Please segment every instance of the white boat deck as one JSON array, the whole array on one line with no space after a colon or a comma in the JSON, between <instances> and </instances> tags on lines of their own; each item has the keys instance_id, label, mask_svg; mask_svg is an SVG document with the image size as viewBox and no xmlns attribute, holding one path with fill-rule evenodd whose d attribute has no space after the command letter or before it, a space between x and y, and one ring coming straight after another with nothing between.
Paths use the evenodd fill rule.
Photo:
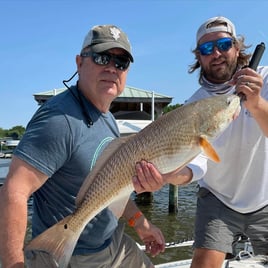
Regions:
<instances>
[{"instance_id":1,"label":"white boat deck","mask_svg":"<svg viewBox=\"0 0 268 268\"><path fill-rule=\"evenodd\" d=\"M238 260L227 260L223 263L222 268L261 268L268 267L268 256L248 256ZM155 268L190 268L191 262L190 258L189 260L185 260L181 261L173 262L162 264L156 265Z\"/></svg>"},{"instance_id":2,"label":"white boat deck","mask_svg":"<svg viewBox=\"0 0 268 268\"><path fill-rule=\"evenodd\" d=\"M229 260L225 260L222 266L222 268L264 268L264 267L268 268L268 256L259 255L255 256L254 255L252 247L250 242L246 242L244 243L244 247L245 248L240 251L239 252L235 258ZM191 263L191 259L187 259L187 260L178 261L166 263L155 265L155 268L176 268L174 267L183 268L190 268ZM189 244L189 245L194 241L187 241L183 243L177 245L182 246Z\"/></svg>"}]
</instances>

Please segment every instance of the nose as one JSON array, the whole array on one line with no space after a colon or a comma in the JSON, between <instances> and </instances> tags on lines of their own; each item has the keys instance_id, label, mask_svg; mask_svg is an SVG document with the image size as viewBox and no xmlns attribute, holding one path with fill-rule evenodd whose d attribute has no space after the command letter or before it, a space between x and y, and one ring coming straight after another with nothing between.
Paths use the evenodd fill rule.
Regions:
<instances>
[{"instance_id":1,"label":"nose","mask_svg":"<svg viewBox=\"0 0 268 268\"><path fill-rule=\"evenodd\" d=\"M105 70L110 72L115 73L117 72L117 69L116 69L114 61L111 59L109 63L106 65L105 66Z\"/></svg>"},{"instance_id":2,"label":"nose","mask_svg":"<svg viewBox=\"0 0 268 268\"><path fill-rule=\"evenodd\" d=\"M214 46L212 55L217 56L218 56L222 55L221 51L216 47L218 46Z\"/></svg>"}]
</instances>

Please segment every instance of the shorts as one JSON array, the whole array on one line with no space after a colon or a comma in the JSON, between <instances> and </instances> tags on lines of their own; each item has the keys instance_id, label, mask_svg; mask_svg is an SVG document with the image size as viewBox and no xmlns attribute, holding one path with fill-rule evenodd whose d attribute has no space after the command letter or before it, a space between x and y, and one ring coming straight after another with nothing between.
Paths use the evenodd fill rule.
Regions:
<instances>
[{"instance_id":1,"label":"shorts","mask_svg":"<svg viewBox=\"0 0 268 268\"><path fill-rule=\"evenodd\" d=\"M263 208L251 213L242 214L231 209L226 206L209 191L205 188L201 187L198 192L197 209L196 213L194 247L197 248L205 248L233 254L233 245L237 242L236 240L241 236L247 236L250 240L255 254L268 255L268 206L263 207Z\"/></svg>"},{"instance_id":2,"label":"shorts","mask_svg":"<svg viewBox=\"0 0 268 268\"><path fill-rule=\"evenodd\" d=\"M103 250L99 252L81 256L81 255L72 256L71 260L67 268L120 268L118 267L125 268L149 268L154 267L147 255L139 249L134 240L124 233L124 224L120 223L114 234L112 238L112 241L108 247Z\"/></svg>"}]
</instances>

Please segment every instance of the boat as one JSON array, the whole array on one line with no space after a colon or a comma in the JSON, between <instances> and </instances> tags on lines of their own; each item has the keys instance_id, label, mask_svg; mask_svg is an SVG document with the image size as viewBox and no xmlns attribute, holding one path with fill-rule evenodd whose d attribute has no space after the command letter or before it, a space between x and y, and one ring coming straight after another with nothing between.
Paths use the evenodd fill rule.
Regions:
<instances>
[{"instance_id":1,"label":"boat","mask_svg":"<svg viewBox=\"0 0 268 268\"><path fill-rule=\"evenodd\" d=\"M230 259L226 259L223 264L221 268L268 268L268 256L260 255L254 255L253 249L249 240L247 239L242 241L241 241L243 245L242 249L238 251L237 255ZM190 267L192 260L190 259L185 259L187 260L182 260L164 263L155 265L155 268L190 268ZM166 249L177 247L179 247L192 246L194 241L192 240L188 240L190 241L186 241L178 243L170 242L172 243L166 243ZM143 250L145 250L145 246L142 246L138 244L139 248Z\"/></svg>"},{"instance_id":2,"label":"boat","mask_svg":"<svg viewBox=\"0 0 268 268\"><path fill-rule=\"evenodd\" d=\"M225 260L222 266L222 268L261 268L268 267L268 256L252 256L249 255L245 256L241 259ZM175 262L171 262L163 264L155 265L155 268L190 268L191 263L191 259L187 260L184 260Z\"/></svg>"}]
</instances>

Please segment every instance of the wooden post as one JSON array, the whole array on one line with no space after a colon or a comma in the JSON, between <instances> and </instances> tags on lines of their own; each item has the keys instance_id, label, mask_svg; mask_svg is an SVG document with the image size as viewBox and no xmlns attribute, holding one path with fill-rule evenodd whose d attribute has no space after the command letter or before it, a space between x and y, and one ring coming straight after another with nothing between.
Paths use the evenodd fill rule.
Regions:
<instances>
[{"instance_id":1,"label":"wooden post","mask_svg":"<svg viewBox=\"0 0 268 268\"><path fill-rule=\"evenodd\" d=\"M172 185L170 183L169 188L169 212L176 212L178 209L178 186Z\"/></svg>"}]
</instances>

